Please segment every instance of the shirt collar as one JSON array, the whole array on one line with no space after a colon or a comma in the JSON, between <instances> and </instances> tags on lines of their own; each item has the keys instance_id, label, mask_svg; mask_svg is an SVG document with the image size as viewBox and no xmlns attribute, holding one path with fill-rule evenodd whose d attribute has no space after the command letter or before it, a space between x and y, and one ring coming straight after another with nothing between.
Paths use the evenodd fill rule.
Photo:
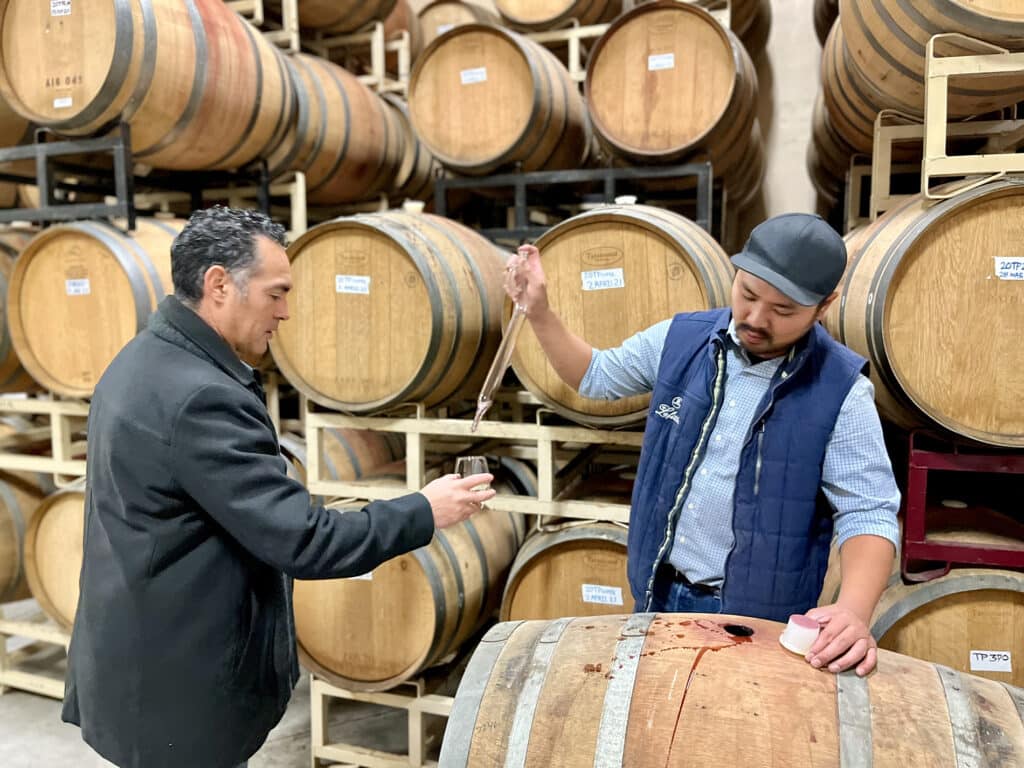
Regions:
<instances>
[{"instance_id":1,"label":"shirt collar","mask_svg":"<svg viewBox=\"0 0 1024 768\"><path fill-rule=\"evenodd\" d=\"M250 386L255 380L254 369L242 361L220 335L192 309L184 304L174 295L169 295L163 299L157 309L157 314L202 350L222 368L245 386Z\"/></svg>"}]
</instances>

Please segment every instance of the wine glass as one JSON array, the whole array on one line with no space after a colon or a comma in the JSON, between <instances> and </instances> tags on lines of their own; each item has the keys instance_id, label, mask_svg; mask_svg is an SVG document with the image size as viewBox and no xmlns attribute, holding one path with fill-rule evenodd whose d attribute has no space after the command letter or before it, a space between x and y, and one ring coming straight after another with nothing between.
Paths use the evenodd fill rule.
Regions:
<instances>
[{"instance_id":1,"label":"wine glass","mask_svg":"<svg viewBox=\"0 0 1024 768\"><path fill-rule=\"evenodd\" d=\"M488 472L488 463L486 457L477 455L475 456L463 456L457 457L455 464L455 473L462 477ZM489 489L489 484L484 483L471 489L475 491Z\"/></svg>"}]
</instances>

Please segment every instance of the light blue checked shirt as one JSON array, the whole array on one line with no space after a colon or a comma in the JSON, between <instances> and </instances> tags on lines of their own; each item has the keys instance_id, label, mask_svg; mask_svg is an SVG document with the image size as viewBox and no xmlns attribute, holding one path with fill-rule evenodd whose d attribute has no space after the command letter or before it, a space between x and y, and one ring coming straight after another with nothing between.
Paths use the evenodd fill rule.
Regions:
<instances>
[{"instance_id":1,"label":"light blue checked shirt","mask_svg":"<svg viewBox=\"0 0 1024 768\"><path fill-rule=\"evenodd\" d=\"M733 545L734 489L744 438L782 357L751 363L730 322L726 381L722 408L679 520L669 562L693 583L721 586L724 578L726 560ZM839 547L852 536L871 534L889 539L898 548L899 532L896 515L901 501L885 447L870 380L860 375L841 406L826 452L822 473L822 488L834 511L835 533ZM593 399L611 399L652 392L671 320L666 320L630 337L617 349L595 350L578 392Z\"/></svg>"}]
</instances>

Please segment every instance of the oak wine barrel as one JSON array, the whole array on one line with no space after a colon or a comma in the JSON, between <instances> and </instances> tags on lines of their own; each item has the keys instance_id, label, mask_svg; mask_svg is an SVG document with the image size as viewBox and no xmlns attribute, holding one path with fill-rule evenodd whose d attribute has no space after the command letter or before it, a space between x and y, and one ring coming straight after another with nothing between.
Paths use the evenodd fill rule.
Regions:
<instances>
[{"instance_id":1,"label":"oak wine barrel","mask_svg":"<svg viewBox=\"0 0 1024 768\"><path fill-rule=\"evenodd\" d=\"M301 0L298 4L299 22L302 27L340 33L357 31L376 21L382 21L387 18L397 4L397 0Z\"/></svg>"},{"instance_id":2,"label":"oak wine barrel","mask_svg":"<svg viewBox=\"0 0 1024 768\"><path fill-rule=\"evenodd\" d=\"M405 453L404 440L400 434L347 428L327 428L322 430L321 475L324 479L338 481L358 480L373 474L375 470L402 459ZM307 483L307 441L299 435L287 433L279 438L283 454L289 459L289 473L303 484Z\"/></svg>"},{"instance_id":3,"label":"oak wine barrel","mask_svg":"<svg viewBox=\"0 0 1024 768\"><path fill-rule=\"evenodd\" d=\"M366 200L388 189L407 151L401 123L378 95L358 80L357 76L329 61L306 54L298 53L288 58L287 66L296 96L295 118L278 148L268 160L272 177L289 170L305 172L308 200L326 204Z\"/></svg>"},{"instance_id":4,"label":"oak wine barrel","mask_svg":"<svg viewBox=\"0 0 1024 768\"><path fill-rule=\"evenodd\" d=\"M458 26L475 23L481 24L500 25L500 19L493 11L472 2L463 2L459 0L435 0L426 5L420 10L419 15L424 37L424 46L428 45L437 37Z\"/></svg>"},{"instance_id":5,"label":"oak wine barrel","mask_svg":"<svg viewBox=\"0 0 1024 768\"><path fill-rule=\"evenodd\" d=\"M30 596L25 571L25 543L27 534L45 491L43 479L28 473L15 473L5 472L0 474L0 603L24 599ZM30 426L23 419L15 421L6 417L0 424L0 434L5 436L22 431Z\"/></svg>"},{"instance_id":6,"label":"oak wine barrel","mask_svg":"<svg viewBox=\"0 0 1024 768\"><path fill-rule=\"evenodd\" d=\"M519 164L524 171L580 167L589 156L591 137L584 101L567 70L550 51L526 37L506 29L467 23L434 40L421 56L410 77L408 102L411 120L421 140L446 167L466 175L482 175Z\"/></svg>"},{"instance_id":7,"label":"oak wine barrel","mask_svg":"<svg viewBox=\"0 0 1024 768\"><path fill-rule=\"evenodd\" d=\"M74 622L79 596L79 581L83 560L85 504L84 480L74 485L47 496L39 505L27 529L24 548L26 576L31 593L46 614L64 628L70 630Z\"/></svg>"},{"instance_id":8,"label":"oak wine barrel","mask_svg":"<svg viewBox=\"0 0 1024 768\"><path fill-rule=\"evenodd\" d=\"M627 529L611 523L584 522L580 524L567 524L548 531L538 531L530 535L519 551L512 565L502 600L500 615L502 621L531 619L553 619L565 616L589 616L624 612L632 609L633 602L626 574Z\"/></svg>"},{"instance_id":9,"label":"oak wine barrel","mask_svg":"<svg viewBox=\"0 0 1024 768\"><path fill-rule=\"evenodd\" d=\"M927 42L936 33L955 32L1018 51L1024 36L1024 5L1017 0L876 0L866 3L859 0L840 0L839 9L850 64L860 71L862 80L875 84L882 95L875 108L892 108L918 116L923 115L925 55ZM987 113L1018 103L1024 90L1024 75L1017 73L984 75L950 79L948 105L951 116L965 117ZM938 50L945 55L976 55L978 50L956 42L944 41Z\"/></svg>"},{"instance_id":10,"label":"oak wine barrel","mask_svg":"<svg viewBox=\"0 0 1024 768\"><path fill-rule=\"evenodd\" d=\"M701 152L713 162L715 177L723 177L728 185L747 189L750 160L748 146L752 140L757 101L757 77L751 59L738 38L699 6L666 1L643 4L618 18L595 45L587 66L585 92L595 132L605 150L632 163L670 163Z\"/></svg>"},{"instance_id":11,"label":"oak wine barrel","mask_svg":"<svg viewBox=\"0 0 1024 768\"><path fill-rule=\"evenodd\" d=\"M1008 766L1024 764L1024 690L881 649L876 672L865 678L821 672L781 646L779 638L785 625L765 620L717 614L635 614L502 623L490 629L470 659L451 711L439 761L446 768L496 768L500 766L628 766L632 768L702 768L709 765L820 768L856 766L914 766L942 768L970 765Z\"/></svg>"},{"instance_id":12,"label":"oak wine barrel","mask_svg":"<svg viewBox=\"0 0 1024 768\"><path fill-rule=\"evenodd\" d=\"M399 96L390 93L381 95L384 101L400 125L404 150L400 164L394 174L389 194L396 203L408 199L430 202L434 197L434 179L443 173L443 167L416 134L409 116L407 103Z\"/></svg>"},{"instance_id":13,"label":"oak wine barrel","mask_svg":"<svg viewBox=\"0 0 1024 768\"><path fill-rule=\"evenodd\" d=\"M94 134L120 118L130 124L134 161L155 167L173 169L238 168L269 154L281 139L291 117L293 97L282 53L224 3L186 0L144 0L103 4L97 7L63 3L46 5L30 0L5 0L0 6L0 94L24 118L73 137Z\"/></svg>"},{"instance_id":14,"label":"oak wine barrel","mask_svg":"<svg viewBox=\"0 0 1024 768\"><path fill-rule=\"evenodd\" d=\"M181 220L139 219L135 233L126 233L107 223L85 221L52 226L33 238L18 257L8 288L8 322L15 351L23 366L39 384L52 391L69 397L88 398L106 367L125 344L145 328L150 315L164 296L172 292L170 245L185 223Z\"/></svg>"},{"instance_id":15,"label":"oak wine barrel","mask_svg":"<svg viewBox=\"0 0 1024 768\"><path fill-rule=\"evenodd\" d=\"M622 0L494 0L495 7L505 23L514 28L527 31L541 31L565 26L575 19L581 25L597 24L610 21L622 11Z\"/></svg>"},{"instance_id":16,"label":"oak wine barrel","mask_svg":"<svg viewBox=\"0 0 1024 768\"><path fill-rule=\"evenodd\" d=\"M275 362L296 389L329 408L356 413L378 412L405 402L440 403L464 393L476 395L499 344L505 255L487 240L457 222L431 215L390 212L339 218L310 230L289 247L294 287L290 297L291 317L271 342Z\"/></svg>"},{"instance_id":17,"label":"oak wine barrel","mask_svg":"<svg viewBox=\"0 0 1024 768\"><path fill-rule=\"evenodd\" d=\"M648 205L604 206L576 216L553 227L537 241L548 282L548 300L568 328L597 348L616 347L631 335L678 313L727 306L734 272L725 251L705 230L679 214ZM585 399L561 380L547 359L528 323L521 331L511 363L521 382L538 398L562 415L584 424L615 426L640 421L646 413L650 395L633 396L613 401ZM511 311L511 302L506 302L506 317Z\"/></svg>"},{"instance_id":18,"label":"oak wine barrel","mask_svg":"<svg viewBox=\"0 0 1024 768\"><path fill-rule=\"evenodd\" d=\"M882 415L904 426L935 425L972 440L1010 448L1024 446L1024 414L1018 394L1024 390L1024 346L1016 342L1024 322L1024 282L1016 278L1011 264L1024 262L1013 245L1024 241L1024 186L1011 180L987 184L934 204L918 195L877 218L859 237L859 245L849 253L849 263L838 300L830 308L825 325L835 337L869 359Z\"/></svg>"},{"instance_id":19,"label":"oak wine barrel","mask_svg":"<svg viewBox=\"0 0 1024 768\"><path fill-rule=\"evenodd\" d=\"M16 259L19 254L37 233L36 230L16 227L5 227L0 230L0 392L25 392L37 390L39 386L31 377L21 364L13 345L7 320L8 291Z\"/></svg>"}]
</instances>

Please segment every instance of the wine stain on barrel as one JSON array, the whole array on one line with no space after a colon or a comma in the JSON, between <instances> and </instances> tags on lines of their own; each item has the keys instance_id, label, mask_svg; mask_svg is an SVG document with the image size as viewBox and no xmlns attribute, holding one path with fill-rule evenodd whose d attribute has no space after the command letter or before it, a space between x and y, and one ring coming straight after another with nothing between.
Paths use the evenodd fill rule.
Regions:
<instances>
[{"instance_id":1,"label":"wine stain on barrel","mask_svg":"<svg viewBox=\"0 0 1024 768\"><path fill-rule=\"evenodd\" d=\"M744 625L732 624L723 624L701 620L695 622L697 626L716 635L724 635L723 639L730 640L731 644L717 647L701 646L698 650L690 670L679 705L665 765L669 766L671 760L672 746L675 740L685 703L687 695L701 660L707 651L718 652L724 649L752 642L754 630ZM667 648L660 651L673 650L677 648ZM692 649L692 647L681 646L681 648ZM677 635L678 638L686 635Z\"/></svg>"}]
</instances>

